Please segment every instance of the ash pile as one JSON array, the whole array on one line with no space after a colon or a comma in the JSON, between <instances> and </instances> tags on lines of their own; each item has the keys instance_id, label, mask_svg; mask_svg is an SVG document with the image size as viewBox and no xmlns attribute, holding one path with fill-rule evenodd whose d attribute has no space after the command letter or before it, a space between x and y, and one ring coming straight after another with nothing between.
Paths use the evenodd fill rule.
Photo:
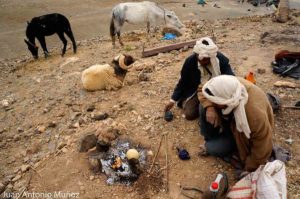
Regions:
<instances>
[{"instance_id":1,"label":"ash pile","mask_svg":"<svg viewBox=\"0 0 300 199\"><path fill-rule=\"evenodd\" d=\"M147 150L140 145L136 145L128 139L120 139L118 138L110 142L106 141L108 140L99 139L92 134L85 137L81 142L81 146L86 146L89 142L89 148L88 152L90 168L92 170L96 173L105 173L107 177L106 183L110 185L121 183L121 184L130 185L137 180L140 174L146 170L147 160ZM85 150L81 150L80 152L87 152L86 147Z\"/></svg>"}]
</instances>

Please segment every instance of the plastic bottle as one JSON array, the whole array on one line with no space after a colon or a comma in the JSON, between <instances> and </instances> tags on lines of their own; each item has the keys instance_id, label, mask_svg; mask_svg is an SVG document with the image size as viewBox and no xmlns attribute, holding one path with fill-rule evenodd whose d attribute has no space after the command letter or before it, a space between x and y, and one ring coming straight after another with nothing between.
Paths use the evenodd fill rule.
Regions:
<instances>
[{"instance_id":1,"label":"plastic bottle","mask_svg":"<svg viewBox=\"0 0 300 199\"><path fill-rule=\"evenodd\" d=\"M253 83L254 84L256 84L256 79L255 81L254 73L253 72L249 72L245 77L245 79Z\"/></svg>"}]
</instances>

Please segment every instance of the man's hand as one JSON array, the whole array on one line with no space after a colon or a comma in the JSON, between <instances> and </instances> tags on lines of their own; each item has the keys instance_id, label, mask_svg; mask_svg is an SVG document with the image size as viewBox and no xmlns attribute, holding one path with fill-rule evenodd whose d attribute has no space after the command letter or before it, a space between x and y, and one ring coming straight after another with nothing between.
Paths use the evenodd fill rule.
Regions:
<instances>
[{"instance_id":1,"label":"man's hand","mask_svg":"<svg viewBox=\"0 0 300 199\"><path fill-rule=\"evenodd\" d=\"M164 110L165 112L170 111L175 104L174 102L170 102L165 106Z\"/></svg>"},{"instance_id":2,"label":"man's hand","mask_svg":"<svg viewBox=\"0 0 300 199\"><path fill-rule=\"evenodd\" d=\"M215 128L219 126L220 124L220 119L216 110L215 107L208 107L206 110L206 119L208 123L212 124Z\"/></svg>"}]
</instances>

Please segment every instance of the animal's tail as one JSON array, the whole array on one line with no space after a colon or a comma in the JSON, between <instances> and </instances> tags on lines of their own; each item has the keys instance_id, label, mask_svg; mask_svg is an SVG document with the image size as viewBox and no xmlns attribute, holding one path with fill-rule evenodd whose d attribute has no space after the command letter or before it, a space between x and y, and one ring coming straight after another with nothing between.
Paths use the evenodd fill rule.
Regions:
<instances>
[{"instance_id":1,"label":"animal's tail","mask_svg":"<svg viewBox=\"0 0 300 199\"><path fill-rule=\"evenodd\" d=\"M110 25L110 33L111 37L114 37L116 33L115 32L114 16L114 14L112 14Z\"/></svg>"}]
</instances>

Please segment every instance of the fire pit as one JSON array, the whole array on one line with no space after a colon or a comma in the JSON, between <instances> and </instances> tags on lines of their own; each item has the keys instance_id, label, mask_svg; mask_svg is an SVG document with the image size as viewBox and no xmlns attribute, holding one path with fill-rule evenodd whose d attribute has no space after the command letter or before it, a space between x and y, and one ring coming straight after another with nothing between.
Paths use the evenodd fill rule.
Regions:
<instances>
[{"instance_id":1,"label":"fire pit","mask_svg":"<svg viewBox=\"0 0 300 199\"><path fill-rule=\"evenodd\" d=\"M100 167L100 171L106 174L107 178L107 184L111 185L117 183L129 185L136 180L141 173L145 170L146 165L147 151L143 148L137 145L134 145L131 141L127 140L123 140L119 139L111 143L107 151L100 152L98 151L95 153L90 155L90 159L97 160ZM130 155L126 157L126 153L130 150ZM138 154L131 153L133 152L138 153ZM135 158L131 157L137 157Z\"/></svg>"}]
</instances>

